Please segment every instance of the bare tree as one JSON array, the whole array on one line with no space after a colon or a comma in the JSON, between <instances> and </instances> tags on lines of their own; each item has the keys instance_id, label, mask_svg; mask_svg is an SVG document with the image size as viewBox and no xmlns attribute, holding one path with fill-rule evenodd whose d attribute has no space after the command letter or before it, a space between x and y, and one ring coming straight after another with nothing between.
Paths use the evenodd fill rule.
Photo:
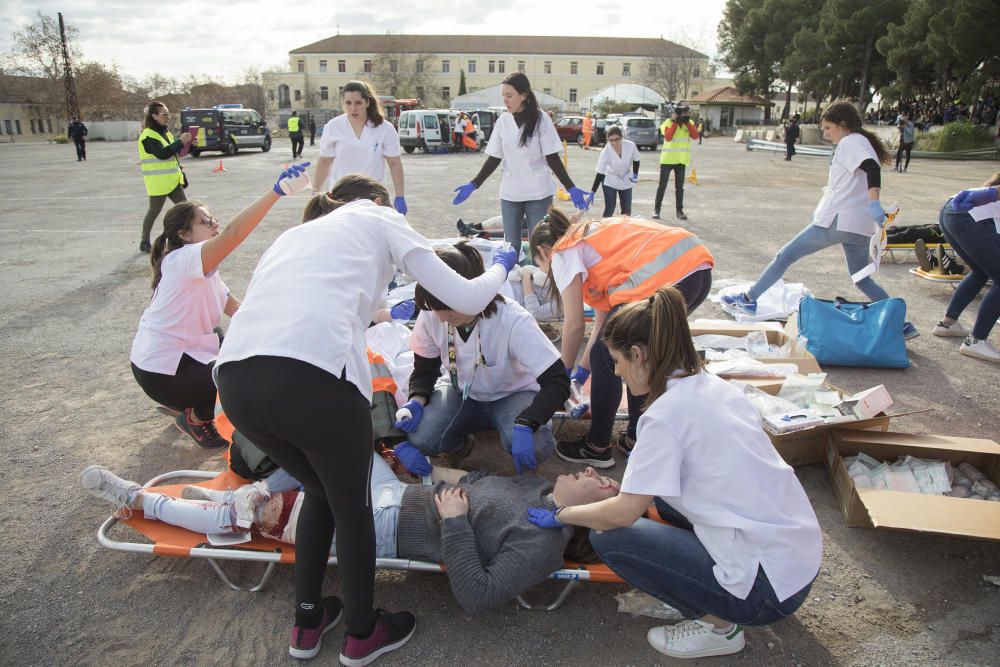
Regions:
<instances>
[{"instance_id":1,"label":"bare tree","mask_svg":"<svg viewBox=\"0 0 1000 667\"><path fill-rule=\"evenodd\" d=\"M645 59L640 65L643 69L639 77L642 83L660 94L669 101L678 101L688 97L691 84L694 80L707 73L709 63L708 59L698 52L683 46L664 41L661 53Z\"/></svg>"},{"instance_id":2,"label":"bare tree","mask_svg":"<svg viewBox=\"0 0 1000 667\"><path fill-rule=\"evenodd\" d=\"M8 73L47 78L54 81L62 79L62 50L59 26L57 20L38 11L36 20L21 30L11 32L12 50L3 56L3 68ZM76 41L79 35L79 29L67 23L65 27L70 56L73 61L79 62L81 57Z\"/></svg>"},{"instance_id":3,"label":"bare tree","mask_svg":"<svg viewBox=\"0 0 1000 667\"><path fill-rule=\"evenodd\" d=\"M358 73L359 78L366 78L371 81L380 95L391 95L398 98L420 97L428 106L434 106L442 102L440 92L436 86L432 71L437 58L432 54L417 54L388 51L373 57L370 73Z\"/></svg>"}]
</instances>

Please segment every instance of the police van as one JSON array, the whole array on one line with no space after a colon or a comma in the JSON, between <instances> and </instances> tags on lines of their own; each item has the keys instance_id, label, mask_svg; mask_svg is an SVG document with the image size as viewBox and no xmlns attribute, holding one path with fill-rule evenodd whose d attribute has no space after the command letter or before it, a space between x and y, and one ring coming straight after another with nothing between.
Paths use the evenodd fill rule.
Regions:
<instances>
[{"instance_id":1,"label":"police van","mask_svg":"<svg viewBox=\"0 0 1000 667\"><path fill-rule=\"evenodd\" d=\"M260 114L255 110L243 108L241 104L227 104L205 109L184 109L181 113L181 129L197 135L197 145L190 150L192 156L197 157L204 151L220 151L227 155L235 154L238 150L248 148L259 148L264 152L269 152L272 142L270 132Z\"/></svg>"}]
</instances>

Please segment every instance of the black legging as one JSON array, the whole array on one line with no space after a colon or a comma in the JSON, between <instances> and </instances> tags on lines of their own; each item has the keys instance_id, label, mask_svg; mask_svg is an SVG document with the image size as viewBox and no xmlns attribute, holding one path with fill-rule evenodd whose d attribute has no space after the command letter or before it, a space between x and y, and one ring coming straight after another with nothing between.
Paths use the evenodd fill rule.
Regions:
<instances>
[{"instance_id":1,"label":"black legging","mask_svg":"<svg viewBox=\"0 0 1000 667\"><path fill-rule=\"evenodd\" d=\"M149 196L149 203L147 211L143 221L142 236L140 241L149 242L152 229L154 223L161 211L167 197L175 204L186 201L186 196L182 185L178 184L170 193L163 195Z\"/></svg>"},{"instance_id":2,"label":"black legging","mask_svg":"<svg viewBox=\"0 0 1000 667\"><path fill-rule=\"evenodd\" d=\"M678 213L683 211L684 184L686 168L684 164L660 164L659 180L655 197L654 207L654 211L658 213L660 212L664 194L670 178L670 173L674 171L675 181L675 208Z\"/></svg>"},{"instance_id":3,"label":"black legging","mask_svg":"<svg viewBox=\"0 0 1000 667\"><path fill-rule=\"evenodd\" d=\"M304 138L301 132L290 134L291 144L293 153L293 157L301 156L304 145Z\"/></svg>"},{"instance_id":4,"label":"black legging","mask_svg":"<svg viewBox=\"0 0 1000 667\"><path fill-rule=\"evenodd\" d=\"M908 167L913 146L913 142L905 143L901 142L897 151L895 167L898 171L903 156L905 152L905 160L904 169L908 169Z\"/></svg>"},{"instance_id":5,"label":"black legging","mask_svg":"<svg viewBox=\"0 0 1000 667\"><path fill-rule=\"evenodd\" d=\"M218 371L218 383L223 409L236 428L304 486L305 492L298 520L295 547L295 578L296 618L302 618L307 609L321 612L322 585L336 525L338 558L344 594L347 632L358 635L368 632L374 624L373 596L375 567L375 537L369 487L373 450L373 434L369 403L354 385L306 362L284 357L257 356L222 364Z\"/></svg>"},{"instance_id":6,"label":"black legging","mask_svg":"<svg viewBox=\"0 0 1000 667\"><path fill-rule=\"evenodd\" d=\"M202 421L214 419L216 396L216 387L212 377L214 363L204 364L183 353L174 376L142 370L132 362L131 367L135 378L139 385L150 398L160 404L179 411L192 407L195 414Z\"/></svg>"},{"instance_id":7,"label":"black legging","mask_svg":"<svg viewBox=\"0 0 1000 667\"><path fill-rule=\"evenodd\" d=\"M591 444L601 448L610 444L615 415L621 400L622 380L614 374L615 364L607 347L603 341L603 326L601 331L595 331L590 335L598 337L590 351L591 385L591 415L592 419L588 439ZM712 269L703 269L693 273L674 285L685 298L688 314L692 313L708 296L712 282ZM627 434L634 439L636 435L637 422L641 414L641 407L646 399L645 395L635 396L628 390L627 397L629 418ZM621 306L611 309L611 315Z\"/></svg>"}]
</instances>

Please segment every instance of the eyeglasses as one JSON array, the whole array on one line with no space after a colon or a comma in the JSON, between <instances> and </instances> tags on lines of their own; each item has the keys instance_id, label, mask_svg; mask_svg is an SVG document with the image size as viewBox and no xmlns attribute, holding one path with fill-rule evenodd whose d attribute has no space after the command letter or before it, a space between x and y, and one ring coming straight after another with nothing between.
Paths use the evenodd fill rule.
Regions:
<instances>
[{"instance_id":1,"label":"eyeglasses","mask_svg":"<svg viewBox=\"0 0 1000 667\"><path fill-rule=\"evenodd\" d=\"M220 222L215 216L210 216L206 218L202 218L199 222L207 227L211 228L215 228L220 226Z\"/></svg>"},{"instance_id":2,"label":"eyeglasses","mask_svg":"<svg viewBox=\"0 0 1000 667\"><path fill-rule=\"evenodd\" d=\"M169 111L163 110L162 111L154 113L153 115L158 116L162 116L166 115L169 116Z\"/></svg>"}]
</instances>

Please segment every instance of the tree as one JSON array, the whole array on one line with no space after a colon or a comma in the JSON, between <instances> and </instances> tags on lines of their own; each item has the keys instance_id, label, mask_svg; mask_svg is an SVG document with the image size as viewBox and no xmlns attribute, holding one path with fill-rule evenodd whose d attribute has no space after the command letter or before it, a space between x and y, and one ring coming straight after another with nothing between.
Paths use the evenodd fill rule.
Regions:
<instances>
[{"instance_id":1,"label":"tree","mask_svg":"<svg viewBox=\"0 0 1000 667\"><path fill-rule=\"evenodd\" d=\"M440 91L435 88L432 67L437 58L433 54L407 53L403 51L404 44L400 42L396 44L390 44L386 51L375 56L371 62L371 73L358 73L370 79L379 94L402 98L420 97L430 104L439 102Z\"/></svg>"},{"instance_id":2,"label":"tree","mask_svg":"<svg viewBox=\"0 0 1000 667\"><path fill-rule=\"evenodd\" d=\"M97 62L84 62L77 67L76 78L82 117L90 121L97 121L139 117L145 101L139 96L127 90L121 74L116 66L109 67Z\"/></svg>"},{"instance_id":3,"label":"tree","mask_svg":"<svg viewBox=\"0 0 1000 667\"><path fill-rule=\"evenodd\" d=\"M644 60L639 78L642 84L654 90L670 101L678 101L687 97L693 80L702 75L709 65L707 57L695 50L674 42L663 40L658 53Z\"/></svg>"},{"instance_id":4,"label":"tree","mask_svg":"<svg viewBox=\"0 0 1000 667\"><path fill-rule=\"evenodd\" d=\"M460 80L458 90L458 94L459 96L467 94L466 79L464 69L460 69Z\"/></svg>"},{"instance_id":5,"label":"tree","mask_svg":"<svg viewBox=\"0 0 1000 667\"><path fill-rule=\"evenodd\" d=\"M61 79L63 67L62 52L59 26L57 20L38 11L36 20L21 30L11 32L12 50L3 56L4 68L8 73L47 78L54 81ZM70 56L73 61L79 62L81 57L80 51L75 42L79 35L79 29L67 23L65 29Z\"/></svg>"}]
</instances>

